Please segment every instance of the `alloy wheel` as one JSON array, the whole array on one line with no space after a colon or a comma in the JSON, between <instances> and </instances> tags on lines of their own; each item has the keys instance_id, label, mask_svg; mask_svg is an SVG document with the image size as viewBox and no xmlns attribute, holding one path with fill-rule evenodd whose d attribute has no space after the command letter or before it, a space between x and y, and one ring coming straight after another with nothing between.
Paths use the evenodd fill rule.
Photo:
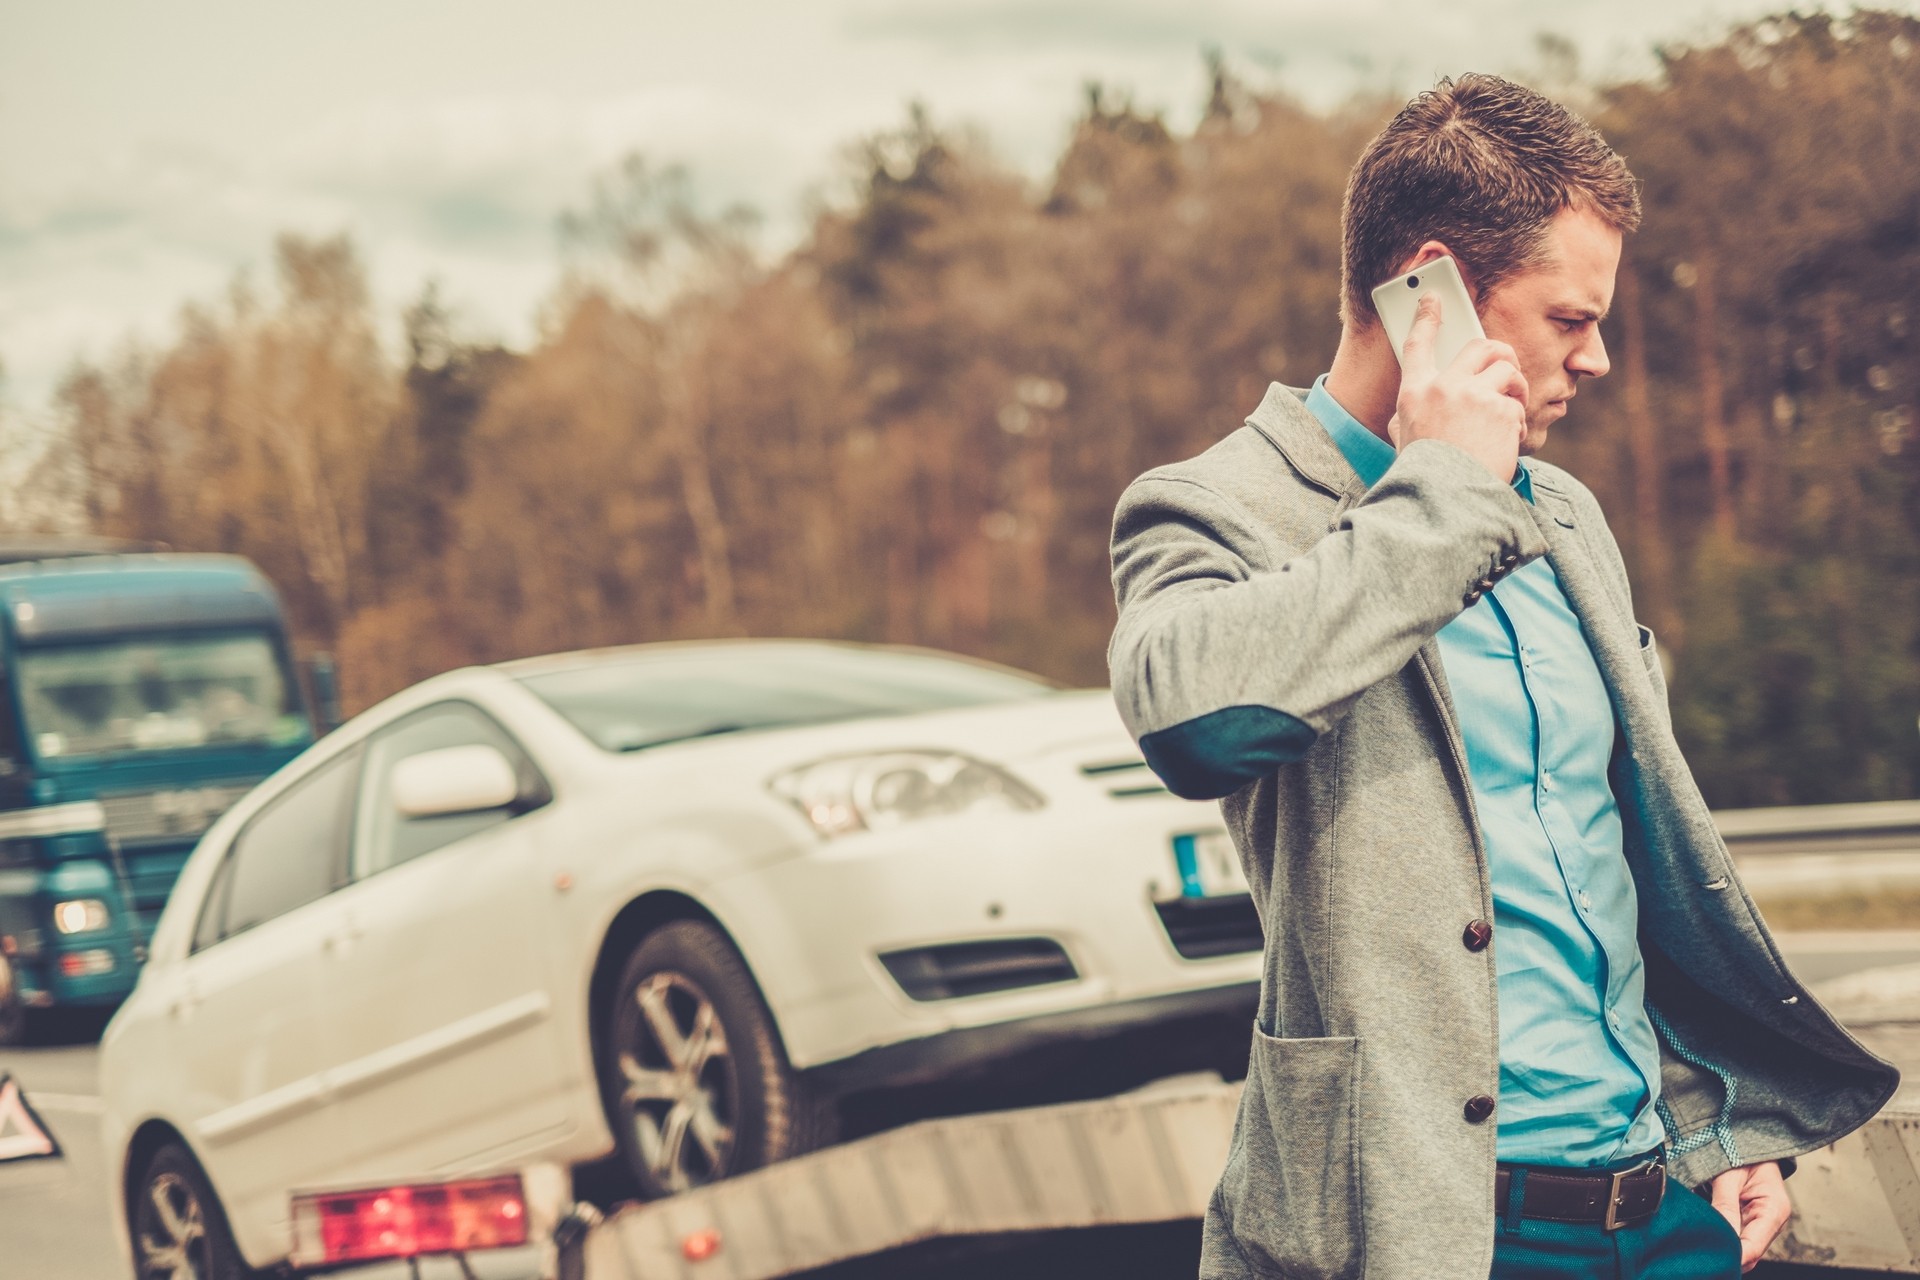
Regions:
<instances>
[{"instance_id":1,"label":"alloy wheel","mask_svg":"<svg viewBox=\"0 0 1920 1280\"><path fill-rule=\"evenodd\" d=\"M162 1171L151 1178L146 1187L146 1197L139 1210L136 1245L139 1255L141 1280L210 1280L213 1273L204 1209L193 1187L179 1174Z\"/></svg>"},{"instance_id":2,"label":"alloy wheel","mask_svg":"<svg viewBox=\"0 0 1920 1280\"><path fill-rule=\"evenodd\" d=\"M660 1187L674 1193L723 1178L729 1170L739 1119L736 1068L724 1027L712 1000L687 976L672 971L646 975L632 990L638 1018L629 1021L626 1042L618 1046L617 1066L621 1074L621 1102L631 1124L641 1155Z\"/></svg>"}]
</instances>

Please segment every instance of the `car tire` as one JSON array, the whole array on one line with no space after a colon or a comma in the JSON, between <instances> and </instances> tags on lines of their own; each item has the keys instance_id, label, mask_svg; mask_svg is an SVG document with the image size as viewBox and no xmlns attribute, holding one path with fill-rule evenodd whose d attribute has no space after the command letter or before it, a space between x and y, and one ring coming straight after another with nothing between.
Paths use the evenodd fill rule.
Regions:
<instances>
[{"instance_id":1,"label":"car tire","mask_svg":"<svg viewBox=\"0 0 1920 1280\"><path fill-rule=\"evenodd\" d=\"M154 1152L135 1190L128 1210L136 1280L252 1280L255 1274L244 1262L217 1197L200 1166L188 1150L177 1143L167 1143Z\"/></svg>"},{"instance_id":2,"label":"car tire","mask_svg":"<svg viewBox=\"0 0 1920 1280\"><path fill-rule=\"evenodd\" d=\"M797 1155L831 1140L832 1108L791 1067L769 1008L742 957L719 929L705 921L679 920L659 926L636 945L623 966L600 1038L600 1072L607 1113L623 1161L643 1198L658 1199Z\"/></svg>"}]
</instances>

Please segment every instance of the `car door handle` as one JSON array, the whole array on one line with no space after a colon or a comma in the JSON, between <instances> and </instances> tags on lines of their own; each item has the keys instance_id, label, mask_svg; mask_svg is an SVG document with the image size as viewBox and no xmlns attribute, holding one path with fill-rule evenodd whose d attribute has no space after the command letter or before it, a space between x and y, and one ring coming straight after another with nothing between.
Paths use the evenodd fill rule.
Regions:
<instances>
[{"instance_id":1,"label":"car door handle","mask_svg":"<svg viewBox=\"0 0 1920 1280\"><path fill-rule=\"evenodd\" d=\"M169 1014L174 1018L183 1019L191 1016L204 1000L196 988L189 987L178 994L169 1006Z\"/></svg>"},{"instance_id":2,"label":"car door handle","mask_svg":"<svg viewBox=\"0 0 1920 1280\"><path fill-rule=\"evenodd\" d=\"M365 931L354 918L348 917L343 920L339 928L323 938L322 947L325 952L332 953L345 952L366 936Z\"/></svg>"}]
</instances>

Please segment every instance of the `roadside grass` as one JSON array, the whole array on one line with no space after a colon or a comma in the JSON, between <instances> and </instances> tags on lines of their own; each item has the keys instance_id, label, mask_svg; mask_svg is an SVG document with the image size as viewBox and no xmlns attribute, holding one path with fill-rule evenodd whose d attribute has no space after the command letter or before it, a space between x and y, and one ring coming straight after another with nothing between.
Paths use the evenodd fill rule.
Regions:
<instances>
[{"instance_id":1,"label":"roadside grass","mask_svg":"<svg viewBox=\"0 0 1920 1280\"><path fill-rule=\"evenodd\" d=\"M1774 930L1803 931L1890 929L1920 929L1920 886L1864 890L1855 890L1817 895L1756 895L1756 902L1769 926Z\"/></svg>"}]
</instances>

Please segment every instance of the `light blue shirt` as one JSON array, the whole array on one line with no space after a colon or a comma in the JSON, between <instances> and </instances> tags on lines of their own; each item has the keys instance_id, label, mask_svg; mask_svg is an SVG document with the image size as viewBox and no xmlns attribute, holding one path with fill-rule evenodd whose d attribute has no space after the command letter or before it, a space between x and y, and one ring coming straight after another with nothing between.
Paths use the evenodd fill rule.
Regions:
<instances>
[{"instance_id":1,"label":"light blue shirt","mask_svg":"<svg viewBox=\"0 0 1920 1280\"><path fill-rule=\"evenodd\" d=\"M1595 1165L1653 1150L1666 1136L1657 1111L1660 1048L1644 1004L1644 966L1637 942L1637 896L1623 852L1621 818L1606 775L1616 736L1612 705L1590 649L1549 561L1542 557L1508 575L1437 634L1445 672L1460 722L1470 780L1492 879L1500 1054L1497 1154L1504 1161L1571 1166ZM1367 486L1377 483L1395 460L1395 449L1353 418L1326 392L1322 376L1305 402ZM1531 502L1531 479L1523 460L1513 484Z\"/></svg>"}]
</instances>

